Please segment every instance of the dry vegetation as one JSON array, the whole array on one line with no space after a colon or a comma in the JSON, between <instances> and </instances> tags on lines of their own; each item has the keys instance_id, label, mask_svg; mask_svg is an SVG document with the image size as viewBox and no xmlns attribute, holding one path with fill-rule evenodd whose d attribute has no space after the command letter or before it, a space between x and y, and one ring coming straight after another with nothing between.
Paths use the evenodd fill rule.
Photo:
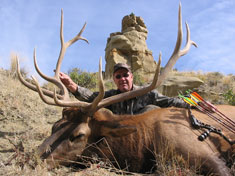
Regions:
<instances>
[{"instance_id":1,"label":"dry vegetation","mask_svg":"<svg viewBox=\"0 0 235 176\"><path fill-rule=\"evenodd\" d=\"M200 79L205 83L199 87L200 88L195 89L203 98L213 103L214 104L229 104L229 102L224 98L223 94L224 94L230 90L234 93L233 94L235 93L235 75L230 74L228 75L223 75L222 73L218 72L200 72L202 71L196 72L182 72L174 71L170 74L181 76L191 76L196 77Z\"/></svg>"},{"instance_id":2,"label":"dry vegetation","mask_svg":"<svg viewBox=\"0 0 235 176\"><path fill-rule=\"evenodd\" d=\"M92 175L96 176L111 175L126 175L126 172L120 170L118 173L110 172L113 168L107 164L108 168L100 168L100 164L90 164L90 168L75 173L72 168L61 167L60 169L47 170L46 164L42 162L36 154L35 151L37 147L46 137L50 135L50 131L53 123L61 118L61 114L62 108L51 106L44 104L36 93L24 87L15 77L15 69L13 64L11 70L6 70L0 69L0 147L0 175L70 175ZM193 169L189 169L187 162L183 161L181 157L174 155L168 151L168 153L160 155L156 155L157 160L156 164L159 170L153 175L196 175ZM205 91L214 91L216 94L226 87L227 90L232 87L234 92L235 76L231 75L221 77L222 75L218 73L214 74L214 73L203 74L199 73L180 73L185 75L188 74L200 77L200 78L206 82ZM171 159L165 157L169 155ZM25 76L27 73L24 69Z\"/></svg>"}]
</instances>

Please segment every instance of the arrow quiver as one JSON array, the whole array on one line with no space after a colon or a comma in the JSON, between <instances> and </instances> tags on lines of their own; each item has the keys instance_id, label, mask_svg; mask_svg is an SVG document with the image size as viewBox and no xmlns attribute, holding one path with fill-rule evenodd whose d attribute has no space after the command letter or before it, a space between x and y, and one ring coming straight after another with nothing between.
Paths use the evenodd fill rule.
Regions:
<instances>
[{"instance_id":1,"label":"arrow quiver","mask_svg":"<svg viewBox=\"0 0 235 176\"><path fill-rule=\"evenodd\" d=\"M189 117L192 127L196 129L206 129L199 137L198 135L198 140L203 141L211 134L209 133L215 133L221 136L222 137L231 145L235 144L235 141L231 141L229 138L224 135L220 129L216 129L216 128L208 124L206 124L202 122L197 119L196 118L193 114L192 115L191 109L189 106L188 111Z\"/></svg>"}]
</instances>

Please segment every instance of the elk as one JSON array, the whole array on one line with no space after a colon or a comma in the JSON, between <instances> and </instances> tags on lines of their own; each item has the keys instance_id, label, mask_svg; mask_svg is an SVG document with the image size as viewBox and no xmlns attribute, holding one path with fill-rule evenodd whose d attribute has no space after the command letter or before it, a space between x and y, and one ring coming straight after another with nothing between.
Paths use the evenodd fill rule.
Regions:
<instances>
[{"instance_id":1,"label":"elk","mask_svg":"<svg viewBox=\"0 0 235 176\"><path fill-rule=\"evenodd\" d=\"M101 58L99 65L99 93L92 103L70 100L68 91L59 78L60 66L67 48L76 41L80 40L89 41L81 36L85 28L86 23L77 36L65 43L63 35L63 11L61 11L61 25L60 29L61 47L60 54L57 63L54 77L49 77L41 72L36 62L36 52L34 49L34 61L35 67L40 76L46 80L53 83L63 92L60 94L42 89L34 77L35 84L31 84L24 80L20 73L20 68L18 60L17 71L21 82L27 87L38 92L42 100L47 104L64 107L62 114L62 118L53 125L52 129L52 133L38 148L38 153L42 159L46 161L51 168L60 165L68 165L73 162L79 160L85 156L90 157L95 154L100 158L111 161L115 167L133 172L147 173L155 166L155 155L164 153L166 149L166 145L170 146L175 152L189 162L190 165L199 169L201 173L209 174L210 173L223 176L231 175L229 167L225 165L234 154L234 145L229 144L224 138L216 134L212 134L203 142L198 140L198 136L203 130L193 128L190 123L188 110L181 108L172 108L156 109L137 115L116 115L104 107L112 104L145 94L159 86L171 70L178 59L190 50L191 45L197 46L190 38L190 31L186 22L187 36L186 46L181 50L182 38L181 4L178 13L178 33L176 45L173 53L161 74L160 71L161 53L159 56L158 64L154 78L151 84L141 89L127 92L103 99L104 95L104 85L101 70ZM221 129L229 138L234 139L235 135L233 133L211 119L207 115L193 109L192 112L198 119ZM228 116L234 120L235 107L227 105L221 105L217 107Z\"/></svg>"}]
</instances>

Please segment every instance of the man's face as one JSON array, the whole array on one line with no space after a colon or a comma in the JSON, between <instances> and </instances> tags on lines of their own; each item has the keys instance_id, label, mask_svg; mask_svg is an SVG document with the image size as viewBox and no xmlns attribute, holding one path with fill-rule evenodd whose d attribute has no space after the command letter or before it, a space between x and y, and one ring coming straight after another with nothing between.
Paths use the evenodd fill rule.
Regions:
<instances>
[{"instance_id":1,"label":"man's face","mask_svg":"<svg viewBox=\"0 0 235 176\"><path fill-rule=\"evenodd\" d=\"M121 68L117 70L113 75L113 79L118 89L122 92L126 92L131 90L132 89L133 81L133 76L131 72L130 73L127 69Z\"/></svg>"}]
</instances>

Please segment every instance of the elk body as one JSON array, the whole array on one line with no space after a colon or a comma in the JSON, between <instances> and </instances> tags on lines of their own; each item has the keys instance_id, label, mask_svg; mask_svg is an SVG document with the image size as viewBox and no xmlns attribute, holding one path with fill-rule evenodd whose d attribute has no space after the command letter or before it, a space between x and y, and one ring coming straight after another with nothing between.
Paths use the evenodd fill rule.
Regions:
<instances>
[{"instance_id":1,"label":"elk body","mask_svg":"<svg viewBox=\"0 0 235 176\"><path fill-rule=\"evenodd\" d=\"M138 115L115 115L104 107L108 106L112 104L146 94L161 84L178 59L189 51L191 45L197 46L190 38L190 33L188 25L186 23L187 33L187 41L185 46L181 51L182 34L181 5L178 16L178 35L176 45L173 54L164 68L163 72L159 74L161 58L160 54L155 76L153 81L149 86L103 99L104 93L104 86L102 78L101 60L100 59L99 72L100 79L99 88L99 94L92 103L78 101L70 101L68 91L59 79L60 66L67 48L72 44L78 40L87 40L81 36L84 29L85 25L76 37L65 43L63 36L63 12L61 16L61 31L60 35L61 41L61 51L58 60L54 77L50 77L43 74L39 69L36 62L36 52L34 52L34 57L35 67L38 73L46 80L53 83L61 89L62 94L60 95L40 88L35 78L35 85L28 83L22 77L18 63L18 73L20 81L29 88L38 92L42 100L47 104L65 107L63 111L62 119L55 123L52 129L52 134L39 146L38 151L39 155L46 160L49 165L54 166L61 164L67 165L74 161L80 160L85 156L91 157L95 154L104 159L112 162L117 168L135 172L149 172L155 165L156 160L155 156L165 152L167 146L168 146L187 161L191 166L198 167L203 173L213 173L219 175L230 175L229 169L226 165L226 161L234 154L234 150L230 144L218 135L212 135L203 142L199 141L197 138L201 131L192 128L188 117L188 113L186 109L174 108L157 109ZM217 124L202 113L192 110L192 113L201 121L218 127L223 130L225 134L234 139L235 135ZM234 117L235 111L234 107L224 105L217 107L222 111L227 113L230 118ZM54 100L47 98L51 96Z\"/></svg>"},{"instance_id":2,"label":"elk body","mask_svg":"<svg viewBox=\"0 0 235 176\"><path fill-rule=\"evenodd\" d=\"M114 166L120 169L125 169L129 171L145 173L151 171L156 164L156 155L171 152L182 156L190 165L200 169L201 173L216 173L220 175L229 175L229 170L224 160L228 161L234 152L230 144L217 134L212 135L203 142L198 140L198 136L202 133L203 130L192 129L187 110L180 108L173 108L157 109L138 115L115 115L107 109L100 109L91 117L84 116L78 108L69 108L63 110L63 118L54 124L51 137L45 140L43 144L39 147L39 152L42 157L47 159L48 164L54 166L59 164L68 165L73 161L80 161L85 156L90 158L96 154L100 158L112 162ZM206 115L194 110L193 113L200 120L218 127L218 125ZM222 105L217 107L222 111L225 111L229 117L234 117L235 107ZM224 132L231 138L235 138L234 134L224 129ZM50 146L49 152L45 152L48 146Z\"/></svg>"}]
</instances>

